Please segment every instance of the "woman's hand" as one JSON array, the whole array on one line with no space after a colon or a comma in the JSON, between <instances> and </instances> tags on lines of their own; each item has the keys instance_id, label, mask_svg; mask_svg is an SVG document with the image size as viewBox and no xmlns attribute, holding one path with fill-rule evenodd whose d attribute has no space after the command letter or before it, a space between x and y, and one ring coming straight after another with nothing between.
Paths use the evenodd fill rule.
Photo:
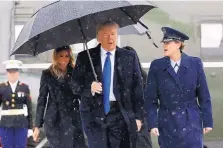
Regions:
<instances>
[{"instance_id":1,"label":"woman's hand","mask_svg":"<svg viewBox=\"0 0 224 148\"><path fill-rule=\"evenodd\" d=\"M36 142L40 141L39 140L40 129L37 127L34 128L33 136L33 140Z\"/></svg>"}]
</instances>

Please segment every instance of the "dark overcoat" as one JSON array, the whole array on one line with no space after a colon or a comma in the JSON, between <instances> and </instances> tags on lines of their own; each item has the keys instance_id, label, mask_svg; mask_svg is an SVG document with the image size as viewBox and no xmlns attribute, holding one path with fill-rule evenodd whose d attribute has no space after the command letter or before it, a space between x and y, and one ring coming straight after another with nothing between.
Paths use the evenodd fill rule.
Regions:
<instances>
[{"instance_id":1,"label":"dark overcoat","mask_svg":"<svg viewBox=\"0 0 224 148\"><path fill-rule=\"evenodd\" d=\"M71 76L73 68L68 65L67 74L64 79L59 79L51 73L50 69L44 70L42 73L40 85L39 95L37 105L35 127L42 127L44 123L44 127L46 136L52 148L56 147L77 148L85 148L84 135L82 131L81 117L80 116L78 99L80 99L79 95L74 95L70 87L71 85ZM45 109L46 107L46 112L44 115Z\"/></svg>"},{"instance_id":2,"label":"dark overcoat","mask_svg":"<svg viewBox=\"0 0 224 148\"><path fill-rule=\"evenodd\" d=\"M143 87L140 69L136 55L132 52L117 47L115 54L114 78L113 83L114 88L113 89L114 94L117 101L122 114L125 120L129 132L130 146L132 148L136 147L136 135L137 128L135 119L143 120ZM107 143L105 129L105 124L104 120L105 116L103 102L103 94L97 94L93 96L91 92L91 85L93 81L95 81L92 69L88 57L87 52L83 50L77 57L76 63L76 67L73 73L73 81L72 85L74 92L78 93L82 97L81 101L80 108L84 129L87 135L88 139L89 148L107 148ZM95 70L99 81L102 82L102 71L100 51L100 44L95 48L89 49Z\"/></svg>"},{"instance_id":3,"label":"dark overcoat","mask_svg":"<svg viewBox=\"0 0 224 148\"><path fill-rule=\"evenodd\" d=\"M189 56L182 52L180 68L176 74L170 63L170 59L167 57L155 60L151 64L149 71L145 95L145 104L147 109L148 117L148 124L150 129L158 127L160 135L158 138L159 144L161 148L201 148L203 145L203 127L213 127L212 110L211 103L211 99L207 84L202 62L199 58Z\"/></svg>"},{"instance_id":4,"label":"dark overcoat","mask_svg":"<svg viewBox=\"0 0 224 148\"><path fill-rule=\"evenodd\" d=\"M152 148L152 143L151 138L150 131L147 124L147 114L145 110L144 111L144 118L142 126L140 131L138 132L137 137L137 148ZM147 74L142 68L141 73L142 71L142 75L144 87L145 88L147 80Z\"/></svg>"}]
</instances>

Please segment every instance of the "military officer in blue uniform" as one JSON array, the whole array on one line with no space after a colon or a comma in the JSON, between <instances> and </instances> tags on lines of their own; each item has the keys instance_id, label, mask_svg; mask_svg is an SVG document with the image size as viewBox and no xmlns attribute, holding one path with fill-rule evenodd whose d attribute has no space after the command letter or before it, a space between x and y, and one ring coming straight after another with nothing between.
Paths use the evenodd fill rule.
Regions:
<instances>
[{"instance_id":1,"label":"military officer in blue uniform","mask_svg":"<svg viewBox=\"0 0 224 148\"><path fill-rule=\"evenodd\" d=\"M189 39L189 37L181 32L172 28L166 27L161 28L165 36L162 39L165 57L154 60L151 64L148 76L145 94L145 103L148 115L148 125L152 134L157 135L160 148L203 148L203 133L205 134L211 131L213 126L211 99L203 68L203 64L200 58L187 55L183 51L184 45L184 41Z\"/></svg>"},{"instance_id":2,"label":"military officer in blue uniform","mask_svg":"<svg viewBox=\"0 0 224 148\"><path fill-rule=\"evenodd\" d=\"M0 102L1 106L0 115L0 132L1 140L3 148L26 148L28 129L30 129L28 134L32 133L32 117L31 100L29 86L23 83L18 80L19 76L19 71L20 67L22 64L22 62L17 60L9 60L2 63L6 65L7 75L8 81L5 83L0 84Z\"/></svg>"}]
</instances>

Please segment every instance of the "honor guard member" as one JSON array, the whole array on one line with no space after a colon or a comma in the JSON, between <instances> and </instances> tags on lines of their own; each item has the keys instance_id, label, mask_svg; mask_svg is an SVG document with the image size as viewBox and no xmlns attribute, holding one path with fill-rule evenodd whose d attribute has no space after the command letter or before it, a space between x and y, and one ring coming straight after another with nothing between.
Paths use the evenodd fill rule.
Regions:
<instances>
[{"instance_id":1,"label":"honor guard member","mask_svg":"<svg viewBox=\"0 0 224 148\"><path fill-rule=\"evenodd\" d=\"M7 75L8 81L4 83L0 84L0 102L1 106L0 115L0 132L1 140L3 148L26 148L27 140L27 135L33 134L32 133L32 117L31 100L29 86L23 83L18 80L19 76L19 70L22 64L22 62L17 60L9 60L2 63L6 65Z\"/></svg>"}]
</instances>

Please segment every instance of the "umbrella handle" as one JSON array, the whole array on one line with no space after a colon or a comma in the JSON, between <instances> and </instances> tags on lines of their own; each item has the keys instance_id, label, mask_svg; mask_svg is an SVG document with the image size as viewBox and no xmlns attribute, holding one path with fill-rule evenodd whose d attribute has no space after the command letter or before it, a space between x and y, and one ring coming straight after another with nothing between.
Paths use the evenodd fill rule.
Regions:
<instances>
[{"instance_id":1,"label":"umbrella handle","mask_svg":"<svg viewBox=\"0 0 224 148\"><path fill-rule=\"evenodd\" d=\"M86 50L88 55L88 56L91 66L95 80L98 82L97 76L95 71L91 57L88 47L86 41L84 44L84 50Z\"/></svg>"}]
</instances>

